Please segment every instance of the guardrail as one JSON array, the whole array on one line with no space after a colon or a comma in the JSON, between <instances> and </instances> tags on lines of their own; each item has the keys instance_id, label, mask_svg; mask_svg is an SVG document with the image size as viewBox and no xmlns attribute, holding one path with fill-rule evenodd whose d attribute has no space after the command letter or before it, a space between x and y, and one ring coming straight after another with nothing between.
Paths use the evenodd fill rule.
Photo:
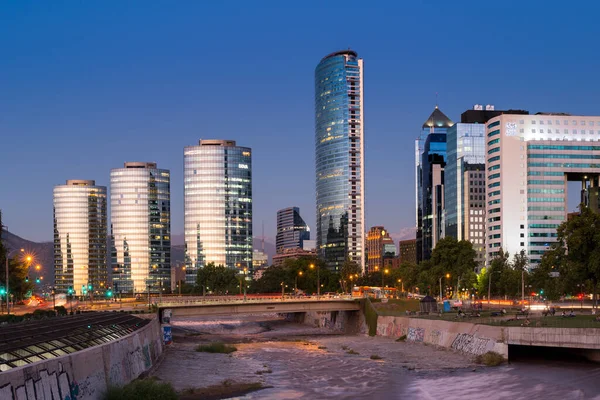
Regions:
<instances>
[{"instance_id":1,"label":"guardrail","mask_svg":"<svg viewBox=\"0 0 600 400\"><path fill-rule=\"evenodd\" d=\"M234 297L204 297L200 296L195 298L183 297L175 299L171 297L162 300L158 297L151 297L151 301L152 303L161 307L168 306L194 305L209 304L213 305L224 304L243 304L254 303L277 302L286 302L329 301L338 301L342 300L349 301L353 300L352 295L341 295L339 296L328 297L322 296L303 296L301 297L287 296L283 298L279 297L257 297L243 299L238 296Z\"/></svg>"}]
</instances>

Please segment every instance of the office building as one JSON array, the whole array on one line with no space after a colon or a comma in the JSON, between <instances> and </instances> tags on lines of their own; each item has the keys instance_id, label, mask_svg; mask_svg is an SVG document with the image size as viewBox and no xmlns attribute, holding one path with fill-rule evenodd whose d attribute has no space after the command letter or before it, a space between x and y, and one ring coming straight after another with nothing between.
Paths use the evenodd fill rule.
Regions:
<instances>
[{"instance_id":1,"label":"office building","mask_svg":"<svg viewBox=\"0 0 600 400\"><path fill-rule=\"evenodd\" d=\"M530 266L535 268L544 253L557 240L556 228L567 218L568 206L568 181L581 182L581 201L598 210L598 194L600 163L600 116L577 116L566 114L555 114L539 113L534 115L520 115L504 114L489 120L486 127L487 209L487 263L497 255L500 248L512 255L525 250L530 260Z\"/></svg>"},{"instance_id":2,"label":"office building","mask_svg":"<svg viewBox=\"0 0 600 400\"><path fill-rule=\"evenodd\" d=\"M364 131L363 61L352 49L333 53L323 58L315 69L315 121L317 245L319 255L331 270L338 270L346 259L355 262L364 270L365 266L364 242L365 218Z\"/></svg>"},{"instance_id":3,"label":"office building","mask_svg":"<svg viewBox=\"0 0 600 400\"><path fill-rule=\"evenodd\" d=\"M384 266L384 259L389 259L396 256L396 247L392 239L383 226L377 226L370 228L370 229L367 235L367 243L366 247L367 255L367 273L371 273Z\"/></svg>"},{"instance_id":4,"label":"office building","mask_svg":"<svg viewBox=\"0 0 600 400\"><path fill-rule=\"evenodd\" d=\"M277 254L273 256L273 266L280 266L284 264L285 260L290 259L295 259L308 258L313 259L317 257L317 250L304 250L300 248L289 248L291 249L286 249L281 253Z\"/></svg>"},{"instance_id":5,"label":"office building","mask_svg":"<svg viewBox=\"0 0 600 400\"><path fill-rule=\"evenodd\" d=\"M399 241L399 253L400 263L417 264L417 256L416 239L410 239L404 240Z\"/></svg>"},{"instance_id":6,"label":"office building","mask_svg":"<svg viewBox=\"0 0 600 400\"><path fill-rule=\"evenodd\" d=\"M303 244L305 240L310 240L310 231L308 226L301 217L298 207L290 207L277 211L277 218L276 251L280 255L285 249L296 248L304 248Z\"/></svg>"},{"instance_id":7,"label":"office building","mask_svg":"<svg viewBox=\"0 0 600 400\"><path fill-rule=\"evenodd\" d=\"M433 249L437 243L444 235L444 170L446 163L446 132L454 123L436 106L432 113L422 126L421 132L415 143L416 218L416 226L417 262L430 258Z\"/></svg>"},{"instance_id":8,"label":"office building","mask_svg":"<svg viewBox=\"0 0 600 400\"><path fill-rule=\"evenodd\" d=\"M316 250L317 245L316 244L316 240L312 239L310 240L304 240L303 243L303 249L309 251Z\"/></svg>"},{"instance_id":9,"label":"office building","mask_svg":"<svg viewBox=\"0 0 600 400\"><path fill-rule=\"evenodd\" d=\"M108 284L107 241L107 191L105 186L96 186L95 180L67 180L65 185L54 186L53 194L54 236L54 257L55 285L57 293L67 293L71 287L76 295L91 294L103 294Z\"/></svg>"},{"instance_id":10,"label":"office building","mask_svg":"<svg viewBox=\"0 0 600 400\"><path fill-rule=\"evenodd\" d=\"M461 114L461 122L453 125L447 132L447 163L445 169L444 199L445 203L445 236L451 236L459 240L467 240L471 242L477 255L478 270L485 265L486 210L485 169L485 124L489 119L505 113L511 113L528 114L524 110L495 110L494 105L475 105L472 110L468 110Z\"/></svg>"},{"instance_id":11,"label":"office building","mask_svg":"<svg viewBox=\"0 0 600 400\"><path fill-rule=\"evenodd\" d=\"M127 294L156 293L163 292L170 287L171 271L171 243L170 174L169 170L158 168L155 162L125 162L123 168L112 169L110 175L111 239L112 282L115 293Z\"/></svg>"},{"instance_id":12,"label":"office building","mask_svg":"<svg viewBox=\"0 0 600 400\"><path fill-rule=\"evenodd\" d=\"M192 284L196 282L197 270L209 263L242 270L246 268L251 272L253 251L252 218L252 160L250 148L237 146L234 140L200 140L198 145L185 147L184 152L184 225L186 269L186 282Z\"/></svg>"},{"instance_id":13,"label":"office building","mask_svg":"<svg viewBox=\"0 0 600 400\"><path fill-rule=\"evenodd\" d=\"M252 262L253 270L264 268L268 266L268 255L263 251L255 249L253 251L253 257Z\"/></svg>"}]
</instances>

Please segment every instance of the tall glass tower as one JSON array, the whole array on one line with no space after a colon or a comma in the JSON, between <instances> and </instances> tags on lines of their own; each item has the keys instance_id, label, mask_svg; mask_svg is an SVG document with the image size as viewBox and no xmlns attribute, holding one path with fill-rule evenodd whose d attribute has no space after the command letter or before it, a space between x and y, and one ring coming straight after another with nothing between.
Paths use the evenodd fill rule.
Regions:
<instances>
[{"instance_id":1,"label":"tall glass tower","mask_svg":"<svg viewBox=\"0 0 600 400\"><path fill-rule=\"evenodd\" d=\"M170 244L171 215L170 210L170 170L156 168L156 163L146 162L126 162L123 168L112 169L110 175L111 223L111 252L114 292L129 294L150 292L157 293L170 286Z\"/></svg>"},{"instance_id":2,"label":"tall glass tower","mask_svg":"<svg viewBox=\"0 0 600 400\"><path fill-rule=\"evenodd\" d=\"M100 294L107 288L108 267L107 262L107 191L105 186L96 186L95 180L67 180L65 185L54 186L53 197L54 223L54 255L55 285L58 293L67 293L70 286L76 295L81 295L85 293ZM93 288L88 292L90 284Z\"/></svg>"},{"instance_id":3,"label":"tall glass tower","mask_svg":"<svg viewBox=\"0 0 600 400\"><path fill-rule=\"evenodd\" d=\"M357 53L351 50L346 50L333 53L323 58L317 66L315 72L315 115L316 191L317 244L319 254L326 262L330 269L338 270L346 259L359 263L364 272L365 264L364 245L365 211L364 151L363 60L358 58Z\"/></svg>"},{"instance_id":4,"label":"tall glass tower","mask_svg":"<svg viewBox=\"0 0 600 400\"><path fill-rule=\"evenodd\" d=\"M253 250L252 221L252 177L251 148L237 146L234 140L200 140L199 145L184 147L184 218L185 242L186 283L196 284L197 270L212 262L226 267L251 270Z\"/></svg>"}]
</instances>

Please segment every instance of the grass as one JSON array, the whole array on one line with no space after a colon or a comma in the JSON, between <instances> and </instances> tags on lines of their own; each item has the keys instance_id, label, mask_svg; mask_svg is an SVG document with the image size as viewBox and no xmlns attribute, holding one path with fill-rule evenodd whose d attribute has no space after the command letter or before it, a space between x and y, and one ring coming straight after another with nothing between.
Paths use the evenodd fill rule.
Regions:
<instances>
[{"instance_id":1,"label":"grass","mask_svg":"<svg viewBox=\"0 0 600 400\"><path fill-rule=\"evenodd\" d=\"M318 349L322 350L326 350L328 348L325 346L318 346Z\"/></svg>"},{"instance_id":2,"label":"grass","mask_svg":"<svg viewBox=\"0 0 600 400\"><path fill-rule=\"evenodd\" d=\"M380 356L375 354L373 355L371 355L370 358L372 360L380 360L384 359Z\"/></svg>"},{"instance_id":3,"label":"grass","mask_svg":"<svg viewBox=\"0 0 600 400\"><path fill-rule=\"evenodd\" d=\"M173 388L170 383L164 383L154 379L139 379L141 380L136 380L122 387L110 387L104 395L103 400L177 400L179 397Z\"/></svg>"},{"instance_id":4,"label":"grass","mask_svg":"<svg viewBox=\"0 0 600 400\"><path fill-rule=\"evenodd\" d=\"M531 328L540 327L563 328L600 328L600 322L595 321L596 315L577 315L574 317L566 318L559 315L543 317L539 314L529 318L530 324L527 326ZM522 326L525 322L524 317L520 316L518 320L511 316L512 320L500 319L491 319L482 323L493 325L508 326Z\"/></svg>"},{"instance_id":5,"label":"grass","mask_svg":"<svg viewBox=\"0 0 600 400\"><path fill-rule=\"evenodd\" d=\"M181 400L190 400L203 399L203 400L228 398L233 397L238 397L254 391L266 388L261 382L251 383L236 383L229 380L225 380L220 385L214 385L203 388L190 388L185 390L180 393L179 398Z\"/></svg>"},{"instance_id":6,"label":"grass","mask_svg":"<svg viewBox=\"0 0 600 400\"><path fill-rule=\"evenodd\" d=\"M342 348L340 349L344 350L348 350L349 348L349 347L344 345L340 347Z\"/></svg>"},{"instance_id":7,"label":"grass","mask_svg":"<svg viewBox=\"0 0 600 400\"><path fill-rule=\"evenodd\" d=\"M419 300L415 299L390 299L385 303L374 303L373 306L377 313L382 316L405 316L407 311L415 311L415 312L420 310L420 304Z\"/></svg>"},{"instance_id":8,"label":"grass","mask_svg":"<svg viewBox=\"0 0 600 400\"><path fill-rule=\"evenodd\" d=\"M235 346L225 344L221 342L214 342L214 343L198 345L195 350L198 352L216 353L229 354L238 350Z\"/></svg>"},{"instance_id":9,"label":"grass","mask_svg":"<svg viewBox=\"0 0 600 400\"><path fill-rule=\"evenodd\" d=\"M477 356L475 359L476 363L484 364L488 366L496 366L501 364L505 362L505 360L503 356L498 353L491 351L488 352L482 355Z\"/></svg>"},{"instance_id":10,"label":"grass","mask_svg":"<svg viewBox=\"0 0 600 400\"><path fill-rule=\"evenodd\" d=\"M359 353L351 349L349 350L345 353L352 355L359 355Z\"/></svg>"},{"instance_id":11,"label":"grass","mask_svg":"<svg viewBox=\"0 0 600 400\"><path fill-rule=\"evenodd\" d=\"M396 342L402 342L406 341L407 337L407 335L404 335L400 336L397 340L396 338Z\"/></svg>"}]
</instances>

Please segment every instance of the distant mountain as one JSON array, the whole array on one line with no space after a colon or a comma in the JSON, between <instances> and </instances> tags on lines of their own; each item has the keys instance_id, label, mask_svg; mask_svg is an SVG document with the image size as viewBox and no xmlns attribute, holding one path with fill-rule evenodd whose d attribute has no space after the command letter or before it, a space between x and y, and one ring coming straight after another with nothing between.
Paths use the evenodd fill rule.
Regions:
<instances>
[{"instance_id":1,"label":"distant mountain","mask_svg":"<svg viewBox=\"0 0 600 400\"><path fill-rule=\"evenodd\" d=\"M53 243L51 242L36 243L22 238L6 230L2 230L2 240L4 244L9 250L18 249L24 249L26 254L31 254L33 257L33 265L41 265L41 273L44 278L45 282L51 282L53 285L54 277L54 266Z\"/></svg>"},{"instance_id":2,"label":"distant mountain","mask_svg":"<svg viewBox=\"0 0 600 400\"><path fill-rule=\"evenodd\" d=\"M185 248L182 239L180 245L178 240L176 243L176 238L180 237L183 238L183 235L172 235L171 257L171 261L172 265L180 265L184 263ZM269 263L271 263L273 257L276 253L275 245L265 240L265 252L269 258ZM257 250L262 250L262 238L253 238L253 248Z\"/></svg>"}]
</instances>

